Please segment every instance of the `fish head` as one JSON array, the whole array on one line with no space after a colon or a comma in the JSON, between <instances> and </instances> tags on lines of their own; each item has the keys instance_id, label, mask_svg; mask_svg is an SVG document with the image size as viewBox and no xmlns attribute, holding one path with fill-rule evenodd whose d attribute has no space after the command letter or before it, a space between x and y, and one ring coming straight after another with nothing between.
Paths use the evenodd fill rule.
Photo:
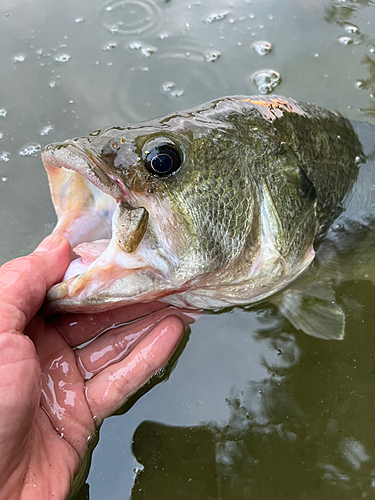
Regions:
<instances>
[{"instance_id":1,"label":"fish head","mask_svg":"<svg viewBox=\"0 0 375 500\"><path fill-rule=\"evenodd\" d=\"M72 260L62 282L52 287L47 297L51 311L76 311L89 312L114 308L128 303L167 298L174 294L204 286L211 287L236 280L259 246L260 212L259 197L255 182L244 164L241 142L236 134L230 121L217 120L206 112L204 116L186 113L127 127L114 127L94 132L87 136L47 146L41 154L48 175L52 197L58 218L55 232L68 238L72 245Z\"/></svg>"}]
</instances>

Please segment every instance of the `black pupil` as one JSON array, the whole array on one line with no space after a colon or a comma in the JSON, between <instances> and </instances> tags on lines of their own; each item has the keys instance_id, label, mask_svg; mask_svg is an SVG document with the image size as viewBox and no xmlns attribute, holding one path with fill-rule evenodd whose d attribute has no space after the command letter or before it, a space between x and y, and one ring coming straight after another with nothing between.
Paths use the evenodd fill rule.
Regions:
<instances>
[{"instance_id":1,"label":"black pupil","mask_svg":"<svg viewBox=\"0 0 375 500\"><path fill-rule=\"evenodd\" d=\"M145 160L145 165L148 170L152 173L156 174L160 176L165 176L170 174L176 171L180 166L180 158L176 150L172 146L168 145L162 145L155 147L150 151L148 153Z\"/></svg>"}]
</instances>

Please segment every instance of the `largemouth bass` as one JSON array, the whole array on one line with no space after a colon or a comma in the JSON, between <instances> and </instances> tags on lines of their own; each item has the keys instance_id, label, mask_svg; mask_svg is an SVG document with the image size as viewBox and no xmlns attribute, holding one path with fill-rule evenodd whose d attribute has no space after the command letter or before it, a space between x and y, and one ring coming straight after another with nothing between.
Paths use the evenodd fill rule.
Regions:
<instances>
[{"instance_id":1,"label":"largemouth bass","mask_svg":"<svg viewBox=\"0 0 375 500\"><path fill-rule=\"evenodd\" d=\"M190 110L134 125L106 128L84 137L48 145L41 154L47 172L58 221L55 231L67 237L74 247L72 261L62 282L52 287L48 294L49 306L55 311L100 311L131 303L159 299L179 306L212 309L256 302L280 290L304 272L314 258L314 241L323 234L342 209L344 200L357 177L362 156L361 145L349 121L340 115L316 106L277 96L265 97L232 96L212 101Z\"/></svg>"}]
</instances>

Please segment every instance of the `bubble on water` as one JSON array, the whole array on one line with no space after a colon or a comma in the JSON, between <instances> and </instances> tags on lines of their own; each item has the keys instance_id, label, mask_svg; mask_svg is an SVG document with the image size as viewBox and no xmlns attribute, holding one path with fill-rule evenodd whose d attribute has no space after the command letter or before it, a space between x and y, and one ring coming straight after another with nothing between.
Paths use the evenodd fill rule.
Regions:
<instances>
[{"instance_id":1,"label":"bubble on water","mask_svg":"<svg viewBox=\"0 0 375 500\"><path fill-rule=\"evenodd\" d=\"M214 13L205 18L204 21L207 24L211 24L216 21L219 21L225 18L229 13L229 11L224 11L220 13Z\"/></svg>"},{"instance_id":2,"label":"bubble on water","mask_svg":"<svg viewBox=\"0 0 375 500\"><path fill-rule=\"evenodd\" d=\"M184 92L184 90L182 89L175 89L177 90L172 90L170 93L171 96L174 97L179 97L183 96Z\"/></svg>"},{"instance_id":3,"label":"bubble on water","mask_svg":"<svg viewBox=\"0 0 375 500\"><path fill-rule=\"evenodd\" d=\"M51 124L47 124L46 126L41 129L40 129L39 133L42 137L43 136L47 135L55 130L55 127Z\"/></svg>"},{"instance_id":4,"label":"bubble on water","mask_svg":"<svg viewBox=\"0 0 375 500\"><path fill-rule=\"evenodd\" d=\"M52 88L54 88L56 85L58 83L54 80L52 80L49 82L49 86Z\"/></svg>"},{"instance_id":5,"label":"bubble on water","mask_svg":"<svg viewBox=\"0 0 375 500\"><path fill-rule=\"evenodd\" d=\"M8 178L6 177L2 177L2 181L3 183L7 182Z\"/></svg>"},{"instance_id":6,"label":"bubble on water","mask_svg":"<svg viewBox=\"0 0 375 500\"><path fill-rule=\"evenodd\" d=\"M135 50L140 50L142 48L142 44L140 42L134 41L136 42L131 42L128 46L130 49Z\"/></svg>"},{"instance_id":7,"label":"bubble on water","mask_svg":"<svg viewBox=\"0 0 375 500\"><path fill-rule=\"evenodd\" d=\"M75 24L76 23L80 23L84 21L84 18L82 17L78 17L74 19Z\"/></svg>"},{"instance_id":8,"label":"bubble on water","mask_svg":"<svg viewBox=\"0 0 375 500\"><path fill-rule=\"evenodd\" d=\"M281 83L281 75L277 72L273 70L260 70L252 75L252 79L261 94L268 94Z\"/></svg>"},{"instance_id":9,"label":"bubble on water","mask_svg":"<svg viewBox=\"0 0 375 500\"><path fill-rule=\"evenodd\" d=\"M159 38L162 40L169 38L170 35L166 32L163 32L159 34Z\"/></svg>"},{"instance_id":10,"label":"bubble on water","mask_svg":"<svg viewBox=\"0 0 375 500\"><path fill-rule=\"evenodd\" d=\"M206 61L208 62L212 62L216 61L220 56L222 54L218 51L210 51L205 54Z\"/></svg>"},{"instance_id":11,"label":"bubble on water","mask_svg":"<svg viewBox=\"0 0 375 500\"><path fill-rule=\"evenodd\" d=\"M7 110L5 108L1 108L0 111L0 117L5 117L7 114Z\"/></svg>"},{"instance_id":12,"label":"bubble on water","mask_svg":"<svg viewBox=\"0 0 375 500\"><path fill-rule=\"evenodd\" d=\"M118 43L116 42L108 42L107 44L103 46L103 50L106 51L108 51L114 49L118 46Z\"/></svg>"},{"instance_id":13,"label":"bubble on water","mask_svg":"<svg viewBox=\"0 0 375 500\"><path fill-rule=\"evenodd\" d=\"M20 156L35 156L39 153L41 149L41 145L37 143L33 144L30 144L23 148L19 153Z\"/></svg>"},{"instance_id":14,"label":"bubble on water","mask_svg":"<svg viewBox=\"0 0 375 500\"><path fill-rule=\"evenodd\" d=\"M0 132L0 141L3 137L3 133Z\"/></svg>"},{"instance_id":15,"label":"bubble on water","mask_svg":"<svg viewBox=\"0 0 375 500\"><path fill-rule=\"evenodd\" d=\"M71 56L69 54L65 53L63 54L62 54L55 56L54 60L60 63L64 63L70 60Z\"/></svg>"},{"instance_id":16,"label":"bubble on water","mask_svg":"<svg viewBox=\"0 0 375 500\"><path fill-rule=\"evenodd\" d=\"M10 152L2 151L4 152L0 152L0 161L6 162L10 161Z\"/></svg>"},{"instance_id":17,"label":"bubble on water","mask_svg":"<svg viewBox=\"0 0 375 500\"><path fill-rule=\"evenodd\" d=\"M143 47L141 48L141 52L144 57L149 57L157 50L156 47L152 47L150 46L148 47Z\"/></svg>"},{"instance_id":18,"label":"bubble on water","mask_svg":"<svg viewBox=\"0 0 375 500\"><path fill-rule=\"evenodd\" d=\"M159 20L160 14L160 7L154 2L150 0L113 0L102 10L102 22L105 28L114 33L127 34L148 32L156 26Z\"/></svg>"},{"instance_id":19,"label":"bubble on water","mask_svg":"<svg viewBox=\"0 0 375 500\"><path fill-rule=\"evenodd\" d=\"M165 92L170 92L176 85L175 83L171 81L167 81L162 84L162 90Z\"/></svg>"},{"instance_id":20,"label":"bubble on water","mask_svg":"<svg viewBox=\"0 0 375 500\"><path fill-rule=\"evenodd\" d=\"M349 25L344 25L344 29L347 33L352 34L359 34L360 32L358 27L354 25L351 25L347 24Z\"/></svg>"},{"instance_id":21,"label":"bubble on water","mask_svg":"<svg viewBox=\"0 0 375 500\"><path fill-rule=\"evenodd\" d=\"M21 63L25 61L26 57L24 54L18 54L13 57L14 62Z\"/></svg>"},{"instance_id":22,"label":"bubble on water","mask_svg":"<svg viewBox=\"0 0 375 500\"><path fill-rule=\"evenodd\" d=\"M272 50L272 45L270 42L266 41L258 41L252 44L252 48L256 51L259 56L264 56L269 54Z\"/></svg>"},{"instance_id":23,"label":"bubble on water","mask_svg":"<svg viewBox=\"0 0 375 500\"><path fill-rule=\"evenodd\" d=\"M362 80L357 80L355 83L355 87L360 90L362 90L364 87L364 81Z\"/></svg>"},{"instance_id":24,"label":"bubble on water","mask_svg":"<svg viewBox=\"0 0 375 500\"><path fill-rule=\"evenodd\" d=\"M371 46L369 49L369 50L371 53L375 53L375 47Z\"/></svg>"},{"instance_id":25,"label":"bubble on water","mask_svg":"<svg viewBox=\"0 0 375 500\"><path fill-rule=\"evenodd\" d=\"M353 41L351 37L347 36L340 36L338 39L339 43L343 45L349 45L353 43Z\"/></svg>"}]
</instances>

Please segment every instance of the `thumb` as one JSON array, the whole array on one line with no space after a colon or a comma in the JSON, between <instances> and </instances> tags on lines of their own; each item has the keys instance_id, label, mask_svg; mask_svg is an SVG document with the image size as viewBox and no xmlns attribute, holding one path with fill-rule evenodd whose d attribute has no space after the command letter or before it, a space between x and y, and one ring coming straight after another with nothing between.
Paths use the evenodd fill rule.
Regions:
<instances>
[{"instance_id":1,"label":"thumb","mask_svg":"<svg viewBox=\"0 0 375 500\"><path fill-rule=\"evenodd\" d=\"M33 316L37 313L45 298L47 290L54 284L62 279L70 260L71 249L68 241L60 235L49 235L32 254L11 261L0 267L0 315L1 319L0 334L6 332L21 333Z\"/></svg>"}]
</instances>

